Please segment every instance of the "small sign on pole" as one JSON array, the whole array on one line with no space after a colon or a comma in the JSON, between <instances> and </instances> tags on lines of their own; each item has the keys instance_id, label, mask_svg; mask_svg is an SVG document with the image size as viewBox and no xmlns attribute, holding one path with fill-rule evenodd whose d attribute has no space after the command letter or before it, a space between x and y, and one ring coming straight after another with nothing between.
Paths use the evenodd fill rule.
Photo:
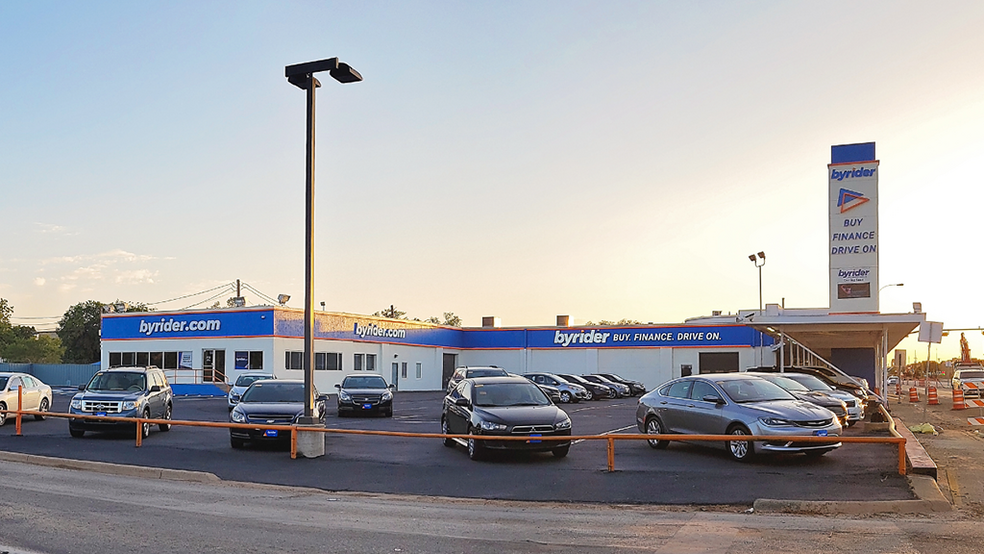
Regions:
<instances>
[{"instance_id":1,"label":"small sign on pole","mask_svg":"<svg viewBox=\"0 0 984 554\"><path fill-rule=\"evenodd\" d=\"M943 331L943 324L940 322L927 322L920 324L919 336L918 341L927 343L927 353L926 368L924 376L925 380L925 388L927 396L929 391L930 357L931 353L931 347L932 343L941 343ZM924 404L924 417L926 412L926 407Z\"/></svg>"}]
</instances>

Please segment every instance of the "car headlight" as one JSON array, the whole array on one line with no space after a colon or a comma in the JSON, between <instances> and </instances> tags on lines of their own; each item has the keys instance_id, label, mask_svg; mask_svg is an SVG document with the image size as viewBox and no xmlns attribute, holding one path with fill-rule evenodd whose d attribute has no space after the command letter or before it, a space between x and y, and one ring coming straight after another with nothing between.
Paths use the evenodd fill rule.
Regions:
<instances>
[{"instance_id":1,"label":"car headlight","mask_svg":"<svg viewBox=\"0 0 984 554\"><path fill-rule=\"evenodd\" d=\"M71 401L70 406L72 409L81 410L82 406L82 400L80 399L73 398Z\"/></svg>"},{"instance_id":2,"label":"car headlight","mask_svg":"<svg viewBox=\"0 0 984 554\"><path fill-rule=\"evenodd\" d=\"M767 417L765 418L761 418L760 420L764 425L771 426L791 426L792 424L789 420L780 418Z\"/></svg>"},{"instance_id":3,"label":"car headlight","mask_svg":"<svg viewBox=\"0 0 984 554\"><path fill-rule=\"evenodd\" d=\"M339 400L344 401L351 401L351 397L347 392L343 391L339 391L338 396Z\"/></svg>"},{"instance_id":4,"label":"car headlight","mask_svg":"<svg viewBox=\"0 0 984 554\"><path fill-rule=\"evenodd\" d=\"M508 427L504 424L486 421L482 421L480 424L480 428L484 431L505 431Z\"/></svg>"},{"instance_id":5,"label":"car headlight","mask_svg":"<svg viewBox=\"0 0 984 554\"><path fill-rule=\"evenodd\" d=\"M387 401L393 399L393 392L388 390L382 394L381 400L383 401Z\"/></svg>"},{"instance_id":6,"label":"car headlight","mask_svg":"<svg viewBox=\"0 0 984 554\"><path fill-rule=\"evenodd\" d=\"M231 413L231 418L233 422L238 423L246 423L247 419L246 415L238 409L234 409Z\"/></svg>"},{"instance_id":7,"label":"car headlight","mask_svg":"<svg viewBox=\"0 0 984 554\"><path fill-rule=\"evenodd\" d=\"M582 393L586 393L586 388L582 386L578 385L576 386L575 387L575 391L584 394Z\"/></svg>"},{"instance_id":8,"label":"car headlight","mask_svg":"<svg viewBox=\"0 0 984 554\"><path fill-rule=\"evenodd\" d=\"M571 429L572 425L572 421L568 418L559 423L555 424L555 430L566 430Z\"/></svg>"},{"instance_id":9,"label":"car headlight","mask_svg":"<svg viewBox=\"0 0 984 554\"><path fill-rule=\"evenodd\" d=\"M124 401L122 405L122 409L127 411L132 410L136 410L140 404L140 400L135 400L133 401Z\"/></svg>"}]
</instances>

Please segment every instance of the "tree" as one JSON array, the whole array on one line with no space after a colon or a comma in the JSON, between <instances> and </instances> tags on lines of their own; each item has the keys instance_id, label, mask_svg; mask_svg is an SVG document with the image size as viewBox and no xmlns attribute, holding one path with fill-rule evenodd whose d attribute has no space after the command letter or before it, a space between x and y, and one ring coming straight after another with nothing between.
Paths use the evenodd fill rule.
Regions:
<instances>
[{"instance_id":1,"label":"tree","mask_svg":"<svg viewBox=\"0 0 984 554\"><path fill-rule=\"evenodd\" d=\"M405 319L406 312L398 310L392 305L388 308L380 311L374 312L373 316L390 318L391 319Z\"/></svg>"},{"instance_id":2,"label":"tree","mask_svg":"<svg viewBox=\"0 0 984 554\"><path fill-rule=\"evenodd\" d=\"M461 327L462 323L461 318L457 316L452 312L444 312L444 320L443 324L448 326Z\"/></svg>"},{"instance_id":3,"label":"tree","mask_svg":"<svg viewBox=\"0 0 984 554\"><path fill-rule=\"evenodd\" d=\"M15 340L5 345L0 353L5 360L14 363L39 363L56 364L62 362L64 350L59 339L45 335L40 335Z\"/></svg>"},{"instance_id":4,"label":"tree","mask_svg":"<svg viewBox=\"0 0 984 554\"><path fill-rule=\"evenodd\" d=\"M100 337L101 315L105 306L111 305L116 306L125 305L124 312L142 312L151 311L146 304L138 302L123 302L118 299L109 304L104 304L98 301L90 300L73 305L65 313L59 323L58 335L65 350L64 363L92 363L100 360Z\"/></svg>"}]
</instances>

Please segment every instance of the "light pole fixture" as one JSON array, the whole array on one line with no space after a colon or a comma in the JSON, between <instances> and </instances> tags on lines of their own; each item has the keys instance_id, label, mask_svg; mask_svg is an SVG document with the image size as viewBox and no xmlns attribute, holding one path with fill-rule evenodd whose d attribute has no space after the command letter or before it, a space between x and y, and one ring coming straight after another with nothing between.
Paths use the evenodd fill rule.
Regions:
<instances>
[{"instance_id":1,"label":"light pole fixture","mask_svg":"<svg viewBox=\"0 0 984 554\"><path fill-rule=\"evenodd\" d=\"M288 302L290 298L290 295L284 294L279 294L277 298L279 304L282 306Z\"/></svg>"},{"instance_id":2,"label":"light pole fixture","mask_svg":"<svg viewBox=\"0 0 984 554\"><path fill-rule=\"evenodd\" d=\"M749 255L748 257L758 269L759 285L759 294L760 306L759 305L760 312L763 308L762 291L762 268L765 264L766 257L764 252L761 251L756 254Z\"/></svg>"},{"instance_id":3,"label":"light pole fixture","mask_svg":"<svg viewBox=\"0 0 984 554\"><path fill-rule=\"evenodd\" d=\"M884 289L886 288L895 286L896 287L900 287L904 286L904 283L895 283L891 284L888 284L883 286L879 288L879 292Z\"/></svg>"},{"instance_id":4,"label":"light pole fixture","mask_svg":"<svg viewBox=\"0 0 984 554\"><path fill-rule=\"evenodd\" d=\"M305 91L307 99L306 154L305 267L304 365L305 407L303 417L297 421L301 424L318 424L318 419L314 414L314 366L313 329L314 313L313 302L314 212L315 113L315 92L320 83L314 74L319 72L328 71L335 80L341 83L361 82L362 76L348 64L339 62L337 57L321 60L285 66L285 75L289 83Z\"/></svg>"}]
</instances>

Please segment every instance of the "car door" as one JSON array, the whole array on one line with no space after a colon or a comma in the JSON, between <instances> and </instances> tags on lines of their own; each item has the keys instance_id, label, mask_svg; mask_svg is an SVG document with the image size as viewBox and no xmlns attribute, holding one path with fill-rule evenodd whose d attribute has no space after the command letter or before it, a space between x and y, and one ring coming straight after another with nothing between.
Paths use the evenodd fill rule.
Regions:
<instances>
[{"instance_id":1,"label":"car door","mask_svg":"<svg viewBox=\"0 0 984 554\"><path fill-rule=\"evenodd\" d=\"M726 423L724 423L722 405L717 403L703 400L706 396L713 396L724 399L723 394L707 381L699 379L694 381L690 394L691 401L688 405L688 420L689 433L698 434L724 434L726 430Z\"/></svg>"},{"instance_id":2,"label":"car door","mask_svg":"<svg viewBox=\"0 0 984 554\"><path fill-rule=\"evenodd\" d=\"M10 379L8 386L8 390L10 394L10 405L7 409L18 409L18 402L20 402L20 409L27 410L34 410L38 407L36 399L36 390L32 391L25 379L19 376L15 376ZM21 396L18 400L18 388L21 387Z\"/></svg>"},{"instance_id":3,"label":"car door","mask_svg":"<svg viewBox=\"0 0 984 554\"><path fill-rule=\"evenodd\" d=\"M470 398L470 394L466 397L466 389L470 389L470 383L462 381L451 393L446 402L445 417L448 424L449 431L453 434L466 434L467 430L468 422L470 418L470 407L458 406L455 402L460 398Z\"/></svg>"},{"instance_id":4,"label":"car door","mask_svg":"<svg viewBox=\"0 0 984 554\"><path fill-rule=\"evenodd\" d=\"M161 380L157 373L153 371L149 371L145 374L147 391L151 391L156 386L159 390L148 393L148 404L152 418L159 418L163 417L165 404L164 398L166 393L163 389Z\"/></svg>"},{"instance_id":5,"label":"car door","mask_svg":"<svg viewBox=\"0 0 984 554\"><path fill-rule=\"evenodd\" d=\"M685 426L686 406L690 403L689 394L692 383L688 378L671 384L666 389L665 394L661 394L656 407L657 411L664 426L669 432L678 433L682 433Z\"/></svg>"}]
</instances>

